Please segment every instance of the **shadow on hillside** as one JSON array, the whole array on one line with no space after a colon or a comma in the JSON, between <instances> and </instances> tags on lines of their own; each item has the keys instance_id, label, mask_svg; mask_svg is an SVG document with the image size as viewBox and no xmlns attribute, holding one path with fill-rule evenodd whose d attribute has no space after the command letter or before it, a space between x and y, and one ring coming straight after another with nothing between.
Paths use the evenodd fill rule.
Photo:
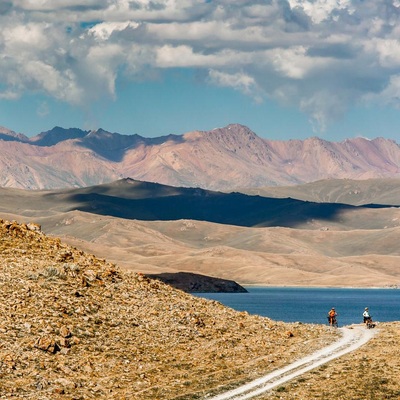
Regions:
<instances>
[{"instance_id":1,"label":"shadow on hillside","mask_svg":"<svg viewBox=\"0 0 400 400\"><path fill-rule=\"evenodd\" d=\"M115 162L121 162L127 151L135 149L141 146L147 146L160 145L169 141L173 142L176 144L181 142L184 140L182 136L170 134L170 135L154 138L145 138L137 134L129 135L112 134L104 131L97 132L98 133L84 137L77 142L77 145L91 150L108 160Z\"/></svg>"},{"instance_id":2,"label":"shadow on hillside","mask_svg":"<svg viewBox=\"0 0 400 400\"><path fill-rule=\"evenodd\" d=\"M0 133L0 140L7 141L16 141L21 142L22 140L20 138L11 136L9 135Z\"/></svg>"},{"instance_id":3,"label":"shadow on hillside","mask_svg":"<svg viewBox=\"0 0 400 400\"><path fill-rule=\"evenodd\" d=\"M133 219L149 221L162 220L160 221L187 219L248 227L295 227L313 219L334 221L338 219L340 211L352 209L354 210L360 207L341 204L315 203L302 201L289 198L285 199L268 198L257 196L249 196L237 193L225 194L205 191L198 189L181 189L179 194L158 197L136 198L124 198L96 193L77 193L69 195L65 200L72 206L69 210L78 210L91 213L129 219Z\"/></svg>"},{"instance_id":4,"label":"shadow on hillside","mask_svg":"<svg viewBox=\"0 0 400 400\"><path fill-rule=\"evenodd\" d=\"M124 135L117 133L111 133L100 128L96 131L86 131L76 128L65 129L57 126L49 131L44 132L27 140L32 144L36 146L48 147L53 146L65 141L72 140L76 140L76 145L93 151L99 155L111 161L120 162L128 150L134 149L140 146L147 146L160 145L167 142L179 143L184 140L183 136L174 134L153 138L146 138L136 134L130 135ZM0 139L11 141L25 142L21 138L3 134L0 133Z\"/></svg>"}]
</instances>

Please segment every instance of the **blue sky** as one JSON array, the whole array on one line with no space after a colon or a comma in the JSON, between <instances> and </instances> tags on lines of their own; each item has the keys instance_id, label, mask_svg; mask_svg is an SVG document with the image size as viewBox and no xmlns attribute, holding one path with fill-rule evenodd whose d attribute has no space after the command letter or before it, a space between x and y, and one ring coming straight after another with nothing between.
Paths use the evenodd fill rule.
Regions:
<instances>
[{"instance_id":1,"label":"blue sky","mask_svg":"<svg viewBox=\"0 0 400 400\"><path fill-rule=\"evenodd\" d=\"M400 0L272 0L268 1L226 0L214 1L180 0L4 0L0 6L0 125L31 137L56 126L90 129L102 128L114 132L152 137L170 134L181 134L193 130L208 130L234 123L246 125L261 137L285 140L318 136L334 142L357 136L372 138L381 136L400 141Z\"/></svg>"}]
</instances>

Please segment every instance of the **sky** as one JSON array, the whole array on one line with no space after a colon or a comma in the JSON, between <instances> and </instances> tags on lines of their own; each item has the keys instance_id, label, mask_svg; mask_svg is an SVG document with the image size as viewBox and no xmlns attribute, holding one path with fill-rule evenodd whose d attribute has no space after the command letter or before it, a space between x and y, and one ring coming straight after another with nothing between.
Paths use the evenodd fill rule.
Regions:
<instances>
[{"instance_id":1,"label":"sky","mask_svg":"<svg viewBox=\"0 0 400 400\"><path fill-rule=\"evenodd\" d=\"M58 126L90 130L100 128L113 132L151 137L184 133L195 130L209 130L235 123L246 125L260 137L275 140L304 139L314 135L333 142L360 136L368 138L385 137L400 143L400 0L133 0L0 0L0 125L30 137Z\"/></svg>"}]
</instances>

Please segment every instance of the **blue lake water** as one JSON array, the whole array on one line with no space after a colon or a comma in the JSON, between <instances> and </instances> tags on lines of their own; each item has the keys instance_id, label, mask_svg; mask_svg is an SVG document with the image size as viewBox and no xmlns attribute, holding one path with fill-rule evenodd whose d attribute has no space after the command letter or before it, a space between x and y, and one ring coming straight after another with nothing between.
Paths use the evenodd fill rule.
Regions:
<instances>
[{"instance_id":1,"label":"blue lake water","mask_svg":"<svg viewBox=\"0 0 400 400\"><path fill-rule=\"evenodd\" d=\"M278 321L326 324L327 320L326 316L331 307L335 307L338 314L338 320L339 326L343 326L362 322L362 314L365 307L369 307L370 313L374 321L384 322L393 321L400 321L400 289L358 289L334 288L253 287L245 287L250 293L206 293L196 294L196 296L215 300L229 307L239 311L246 311L251 314L265 316Z\"/></svg>"}]
</instances>

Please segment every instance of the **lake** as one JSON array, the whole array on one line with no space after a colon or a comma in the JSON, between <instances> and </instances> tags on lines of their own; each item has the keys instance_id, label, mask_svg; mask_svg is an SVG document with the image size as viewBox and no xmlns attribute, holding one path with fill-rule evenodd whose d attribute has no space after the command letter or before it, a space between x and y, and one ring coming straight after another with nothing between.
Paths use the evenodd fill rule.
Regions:
<instances>
[{"instance_id":1,"label":"lake","mask_svg":"<svg viewBox=\"0 0 400 400\"><path fill-rule=\"evenodd\" d=\"M400 321L400 289L394 289L313 288L295 287L246 287L249 293L197 293L196 296L215 300L229 307L239 311L246 311L251 314L255 314L268 317L274 320L288 322L297 322L323 324L327 323L326 316L331 307L335 307L338 314L338 320L339 326L343 326L362 322L362 314L365 307L369 307L370 313L374 321L382 322L395 321Z\"/></svg>"}]
</instances>

